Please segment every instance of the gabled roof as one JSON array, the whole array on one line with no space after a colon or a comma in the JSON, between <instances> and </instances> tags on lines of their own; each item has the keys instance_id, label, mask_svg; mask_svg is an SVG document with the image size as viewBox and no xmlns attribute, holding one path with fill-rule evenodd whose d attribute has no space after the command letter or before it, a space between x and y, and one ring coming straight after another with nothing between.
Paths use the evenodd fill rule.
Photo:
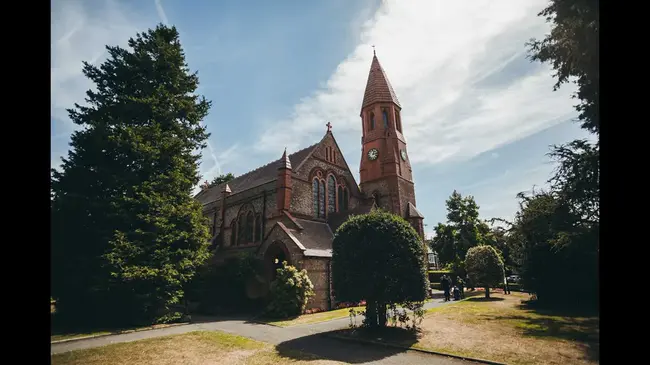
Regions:
<instances>
[{"instance_id":1,"label":"gabled roof","mask_svg":"<svg viewBox=\"0 0 650 365\"><path fill-rule=\"evenodd\" d=\"M369 105L378 102L392 102L401 108L395 92L378 60L376 53L373 57L362 104L362 109Z\"/></svg>"},{"instance_id":2,"label":"gabled roof","mask_svg":"<svg viewBox=\"0 0 650 365\"><path fill-rule=\"evenodd\" d=\"M407 206L406 215L407 218L420 218L424 219L424 217L416 208L411 202L408 202Z\"/></svg>"},{"instance_id":3,"label":"gabled roof","mask_svg":"<svg viewBox=\"0 0 650 365\"><path fill-rule=\"evenodd\" d=\"M227 183L233 194L241 192L262 184L270 182L277 178L277 171L281 164L286 162L281 158L237 177ZM223 184L222 184L200 191L194 198L204 205L221 199L221 193L223 190ZM312 145L287 156L287 159L293 162L296 166L300 166L305 159L309 156L312 151L319 143L316 143Z\"/></svg>"}]
</instances>

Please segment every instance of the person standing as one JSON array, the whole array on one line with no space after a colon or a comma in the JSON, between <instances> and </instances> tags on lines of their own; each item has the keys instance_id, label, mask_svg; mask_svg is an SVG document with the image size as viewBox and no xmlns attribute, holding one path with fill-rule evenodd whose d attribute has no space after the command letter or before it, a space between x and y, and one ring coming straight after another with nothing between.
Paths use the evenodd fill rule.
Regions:
<instances>
[{"instance_id":1,"label":"person standing","mask_svg":"<svg viewBox=\"0 0 650 365\"><path fill-rule=\"evenodd\" d=\"M449 301L450 299L450 281L447 276L446 274L442 276L441 283L444 293L445 301Z\"/></svg>"},{"instance_id":2,"label":"person standing","mask_svg":"<svg viewBox=\"0 0 650 365\"><path fill-rule=\"evenodd\" d=\"M507 279L504 273L504 294L511 294L510 291Z\"/></svg>"},{"instance_id":3,"label":"person standing","mask_svg":"<svg viewBox=\"0 0 650 365\"><path fill-rule=\"evenodd\" d=\"M464 284L465 284L463 280L462 280L460 276L457 276L457 285L459 289L460 293L461 300L462 299L464 299Z\"/></svg>"}]
</instances>

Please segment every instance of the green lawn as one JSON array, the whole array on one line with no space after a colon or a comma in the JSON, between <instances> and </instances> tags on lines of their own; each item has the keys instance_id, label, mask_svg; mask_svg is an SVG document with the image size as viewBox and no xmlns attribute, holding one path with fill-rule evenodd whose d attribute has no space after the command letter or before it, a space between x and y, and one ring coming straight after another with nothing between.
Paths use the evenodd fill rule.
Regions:
<instances>
[{"instance_id":1,"label":"green lawn","mask_svg":"<svg viewBox=\"0 0 650 365\"><path fill-rule=\"evenodd\" d=\"M311 314L304 314L295 318L280 320L259 319L257 320L263 323L283 327L305 324L313 324L337 319L348 318L350 313L350 309L360 310L364 310L366 306L356 306L358 307L345 308ZM429 302L433 299L428 299L424 302Z\"/></svg>"},{"instance_id":2,"label":"green lawn","mask_svg":"<svg viewBox=\"0 0 650 365\"><path fill-rule=\"evenodd\" d=\"M235 335L212 331L198 331L185 334L162 337L126 343L115 344L97 348L74 351L51 356L51 364L62 365L173 365L179 364L188 365L210 364L215 365L246 364L268 364L281 365L285 364L304 365L315 365L342 364L334 361L319 360L313 355L296 351L285 351L281 354L271 345Z\"/></svg>"}]
</instances>

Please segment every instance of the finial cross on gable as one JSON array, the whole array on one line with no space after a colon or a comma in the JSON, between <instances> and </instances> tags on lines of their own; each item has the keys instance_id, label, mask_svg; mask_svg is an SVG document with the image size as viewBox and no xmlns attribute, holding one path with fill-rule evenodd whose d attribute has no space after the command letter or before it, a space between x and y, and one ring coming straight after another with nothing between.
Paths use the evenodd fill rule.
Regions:
<instances>
[{"instance_id":1,"label":"finial cross on gable","mask_svg":"<svg viewBox=\"0 0 650 365\"><path fill-rule=\"evenodd\" d=\"M330 122L329 122L326 124L327 128L327 132L331 132L332 126Z\"/></svg>"}]
</instances>

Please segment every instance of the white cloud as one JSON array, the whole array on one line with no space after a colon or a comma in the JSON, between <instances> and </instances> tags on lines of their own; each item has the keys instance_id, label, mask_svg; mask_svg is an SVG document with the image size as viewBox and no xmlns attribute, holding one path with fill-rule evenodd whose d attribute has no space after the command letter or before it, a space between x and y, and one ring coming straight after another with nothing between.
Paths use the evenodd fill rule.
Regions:
<instances>
[{"instance_id":1,"label":"white cloud","mask_svg":"<svg viewBox=\"0 0 650 365\"><path fill-rule=\"evenodd\" d=\"M161 21L166 25L168 24L168 19L164 9L162 5L161 0L154 0L155 4L156 10Z\"/></svg>"},{"instance_id":2,"label":"white cloud","mask_svg":"<svg viewBox=\"0 0 650 365\"><path fill-rule=\"evenodd\" d=\"M105 45L118 45L125 46L129 38L134 36L136 32L142 29L143 22L136 20L124 6L111 0L98 1L90 3L77 0L56 1L52 4L51 17L51 113L52 117L64 130L71 131L74 127L70 122L65 108L72 108L75 102L82 104L87 90L93 87L93 83L82 74L82 60L95 64L101 62L106 56Z\"/></svg>"},{"instance_id":3,"label":"white cloud","mask_svg":"<svg viewBox=\"0 0 650 365\"><path fill-rule=\"evenodd\" d=\"M294 150L320 138L324 132L324 122L332 121L336 137L343 140L349 135L360 136L360 107L372 56L371 45L376 45L377 54L404 108L402 118L412 163L433 164L448 160L465 160L484 152L525 137L575 116L570 85L554 93L552 73L547 66L530 65L531 71L523 75L502 76L497 74L511 62L525 58L525 42L534 37L542 37L549 28L537 14L546 4L546 0L522 1L497 1L483 0L455 2L443 0L384 1L373 19L366 24L361 32L358 46L337 68L323 87L301 100L287 119L273 123L274 127L259 136L258 151L274 153L286 146ZM358 138L349 138L343 147L351 162L359 157ZM480 85L497 77L502 78L496 86L487 87Z\"/></svg>"}]
</instances>

